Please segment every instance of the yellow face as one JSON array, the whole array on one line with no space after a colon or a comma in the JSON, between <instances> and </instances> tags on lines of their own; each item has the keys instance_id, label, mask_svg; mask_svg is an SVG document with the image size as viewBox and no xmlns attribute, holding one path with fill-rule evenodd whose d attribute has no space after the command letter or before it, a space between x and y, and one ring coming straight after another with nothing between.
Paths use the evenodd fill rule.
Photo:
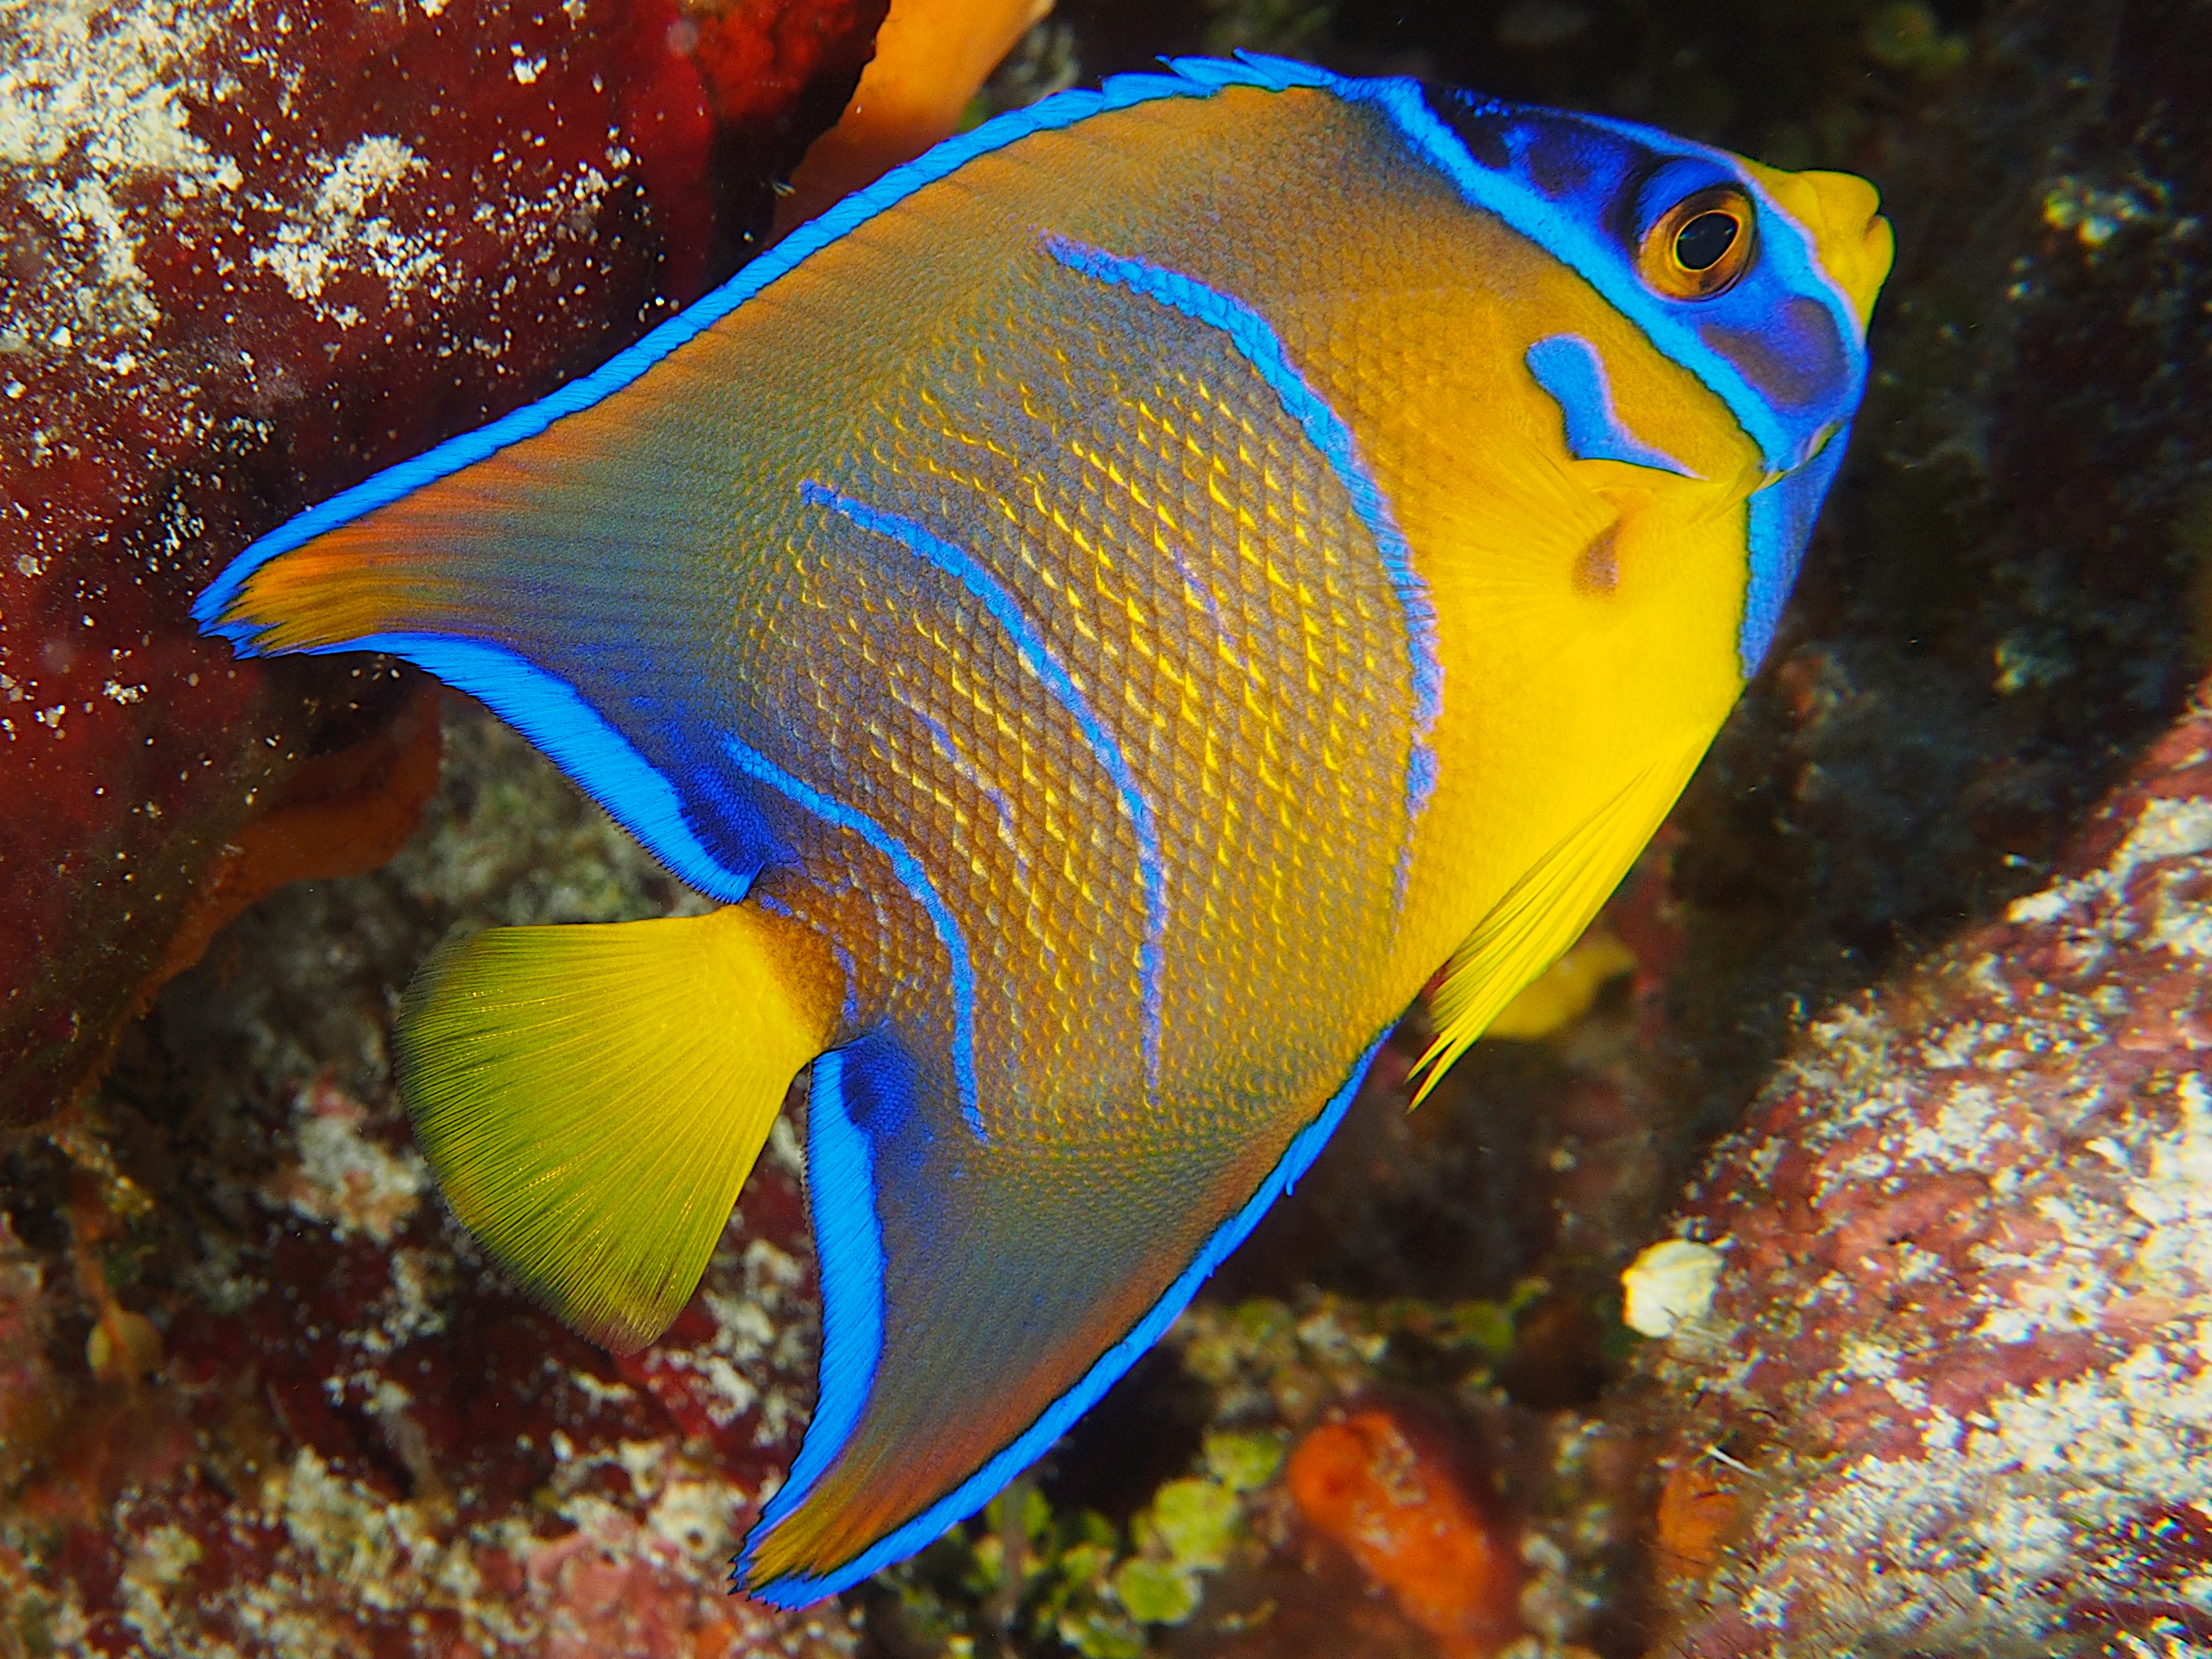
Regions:
<instances>
[{"instance_id":1,"label":"yellow face","mask_svg":"<svg viewBox=\"0 0 2212 1659\"><path fill-rule=\"evenodd\" d=\"M1894 258L1894 235L1888 221L1879 213L1879 195L1873 185L1857 175L1826 171L1784 172L1747 161L1741 163L1773 200L1813 237L1817 261L1850 298L1863 329L1867 325Z\"/></svg>"},{"instance_id":2,"label":"yellow face","mask_svg":"<svg viewBox=\"0 0 2212 1659\"><path fill-rule=\"evenodd\" d=\"M1437 1013L1454 1049L1573 939L1663 817L1765 651L1865 384L1864 331L1893 249L1872 186L1844 173L1786 173L1618 123L1472 102L1442 122L1465 146L1432 232L1402 237L1389 263L1431 274L1382 301L1364 295L1356 325L1367 343L1443 336L1458 349L1387 406L1363 409L1353 420L1436 599L1444 707L1435 733L1440 779L1416 860L1407 954L1457 951Z\"/></svg>"}]
</instances>

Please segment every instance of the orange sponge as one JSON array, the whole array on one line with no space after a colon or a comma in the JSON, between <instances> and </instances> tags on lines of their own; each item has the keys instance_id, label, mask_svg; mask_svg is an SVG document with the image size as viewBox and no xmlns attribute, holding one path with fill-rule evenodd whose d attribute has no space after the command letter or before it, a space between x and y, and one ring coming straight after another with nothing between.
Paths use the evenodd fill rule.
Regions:
<instances>
[{"instance_id":1,"label":"orange sponge","mask_svg":"<svg viewBox=\"0 0 2212 1659\"><path fill-rule=\"evenodd\" d=\"M1288 1488L1300 1511L1313 1526L1343 1547L1370 1577L1391 1592L1407 1617L1434 1636L1445 1659L1489 1659L1524 1633L1518 1614L1519 1566L1510 1539L1467 1491L1449 1455L1388 1409L1370 1408L1315 1427L1294 1450L1287 1468Z\"/></svg>"}]
</instances>

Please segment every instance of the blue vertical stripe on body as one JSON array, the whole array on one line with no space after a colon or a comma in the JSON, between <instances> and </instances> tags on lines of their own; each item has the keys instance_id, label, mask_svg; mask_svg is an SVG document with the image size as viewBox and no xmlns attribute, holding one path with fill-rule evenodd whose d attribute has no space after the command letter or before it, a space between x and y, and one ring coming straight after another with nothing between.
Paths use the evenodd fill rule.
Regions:
<instances>
[{"instance_id":1,"label":"blue vertical stripe on body","mask_svg":"<svg viewBox=\"0 0 2212 1659\"><path fill-rule=\"evenodd\" d=\"M1054 696L1082 732L1094 757L1114 782L1137 842L1146 919L1140 960L1144 1019L1144 1060L1148 1101L1157 1091L1161 1061L1166 896L1164 866L1152 807L1128 765L1126 757L1070 674L1031 624L1015 596L969 555L911 519L885 512L808 479L800 484L800 495L810 503L829 508L857 526L902 546L957 581L980 603L1012 642L1024 664Z\"/></svg>"},{"instance_id":2,"label":"blue vertical stripe on body","mask_svg":"<svg viewBox=\"0 0 2212 1659\"><path fill-rule=\"evenodd\" d=\"M1046 252L1061 265L1094 280L1138 295L1222 333L1239 356L1257 374L1336 476L1374 542L1400 605L1406 629L1414 713L1407 764L1407 849L1400 858L1400 897L1402 894L1413 830L1435 789L1437 763L1429 737L1441 710L1442 683L1435 608L1425 583L1414 567L1412 552L1345 422L1292 364L1273 328L1247 303L1184 274L1143 260L1117 256L1052 233L1042 239Z\"/></svg>"},{"instance_id":3,"label":"blue vertical stripe on body","mask_svg":"<svg viewBox=\"0 0 2212 1659\"><path fill-rule=\"evenodd\" d=\"M958 921L912 852L869 817L816 790L735 737L726 733L721 740L725 753L746 775L774 789L825 822L851 833L888 860L902 887L929 918L947 957L953 992L953 1063L963 1118L978 1140L988 1139L979 1108L974 1054L975 978L971 954Z\"/></svg>"}]
</instances>

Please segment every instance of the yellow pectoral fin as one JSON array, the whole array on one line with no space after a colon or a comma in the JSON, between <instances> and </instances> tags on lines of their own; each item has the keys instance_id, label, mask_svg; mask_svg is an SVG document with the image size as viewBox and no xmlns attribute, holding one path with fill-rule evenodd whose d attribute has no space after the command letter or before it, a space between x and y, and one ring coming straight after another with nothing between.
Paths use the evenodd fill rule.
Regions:
<instances>
[{"instance_id":1,"label":"yellow pectoral fin","mask_svg":"<svg viewBox=\"0 0 2212 1659\"><path fill-rule=\"evenodd\" d=\"M1657 759L1532 866L1495 906L1450 958L1442 983L1430 998L1437 1033L1415 1069L1420 1079L1411 1103L1418 1105L1454 1062L1530 982L1545 971L1580 936L1656 830L1694 771L1711 739L1703 733Z\"/></svg>"},{"instance_id":2,"label":"yellow pectoral fin","mask_svg":"<svg viewBox=\"0 0 2212 1659\"><path fill-rule=\"evenodd\" d=\"M1592 923L1560 957L1536 975L1488 1022L1481 1036L1487 1039L1541 1040L1570 1027L1590 1009L1606 985L1635 969L1637 958L1601 920Z\"/></svg>"},{"instance_id":3,"label":"yellow pectoral fin","mask_svg":"<svg viewBox=\"0 0 2212 1659\"><path fill-rule=\"evenodd\" d=\"M748 904L694 917L592 926L496 928L445 945L423 967L409 989L396 1036L398 1083L419 1142L454 1211L503 1267L580 1331L618 1351L642 1346L666 1327L694 1290L794 1076L824 1047L837 1001L836 970L817 937Z\"/></svg>"}]
</instances>

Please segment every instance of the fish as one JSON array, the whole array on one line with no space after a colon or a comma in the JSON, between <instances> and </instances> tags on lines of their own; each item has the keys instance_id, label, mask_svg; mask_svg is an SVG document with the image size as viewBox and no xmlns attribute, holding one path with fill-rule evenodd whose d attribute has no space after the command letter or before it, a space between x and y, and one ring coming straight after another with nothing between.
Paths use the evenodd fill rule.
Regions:
<instances>
[{"instance_id":1,"label":"fish","mask_svg":"<svg viewBox=\"0 0 2212 1659\"><path fill-rule=\"evenodd\" d=\"M408 988L394 1034L398 1087L449 1206L513 1279L611 1348L650 1342L691 1295L788 1090L805 1073L805 1159L824 1316L817 1400L797 1455L732 1565L736 1588L793 1607L842 1591L972 1514L1067 1430L1160 1334L1329 1139L1382 1040L1437 975L1422 1090L1582 931L1662 818L1768 649L1867 381L1866 328L1893 250L1874 187L1844 173L1781 172L1639 125L1251 55L1176 60L987 121L843 200L592 374L313 507L244 550L195 601L196 618L246 656L380 651L412 662L512 723L713 909L618 925L493 928L441 944Z\"/></svg>"}]
</instances>

